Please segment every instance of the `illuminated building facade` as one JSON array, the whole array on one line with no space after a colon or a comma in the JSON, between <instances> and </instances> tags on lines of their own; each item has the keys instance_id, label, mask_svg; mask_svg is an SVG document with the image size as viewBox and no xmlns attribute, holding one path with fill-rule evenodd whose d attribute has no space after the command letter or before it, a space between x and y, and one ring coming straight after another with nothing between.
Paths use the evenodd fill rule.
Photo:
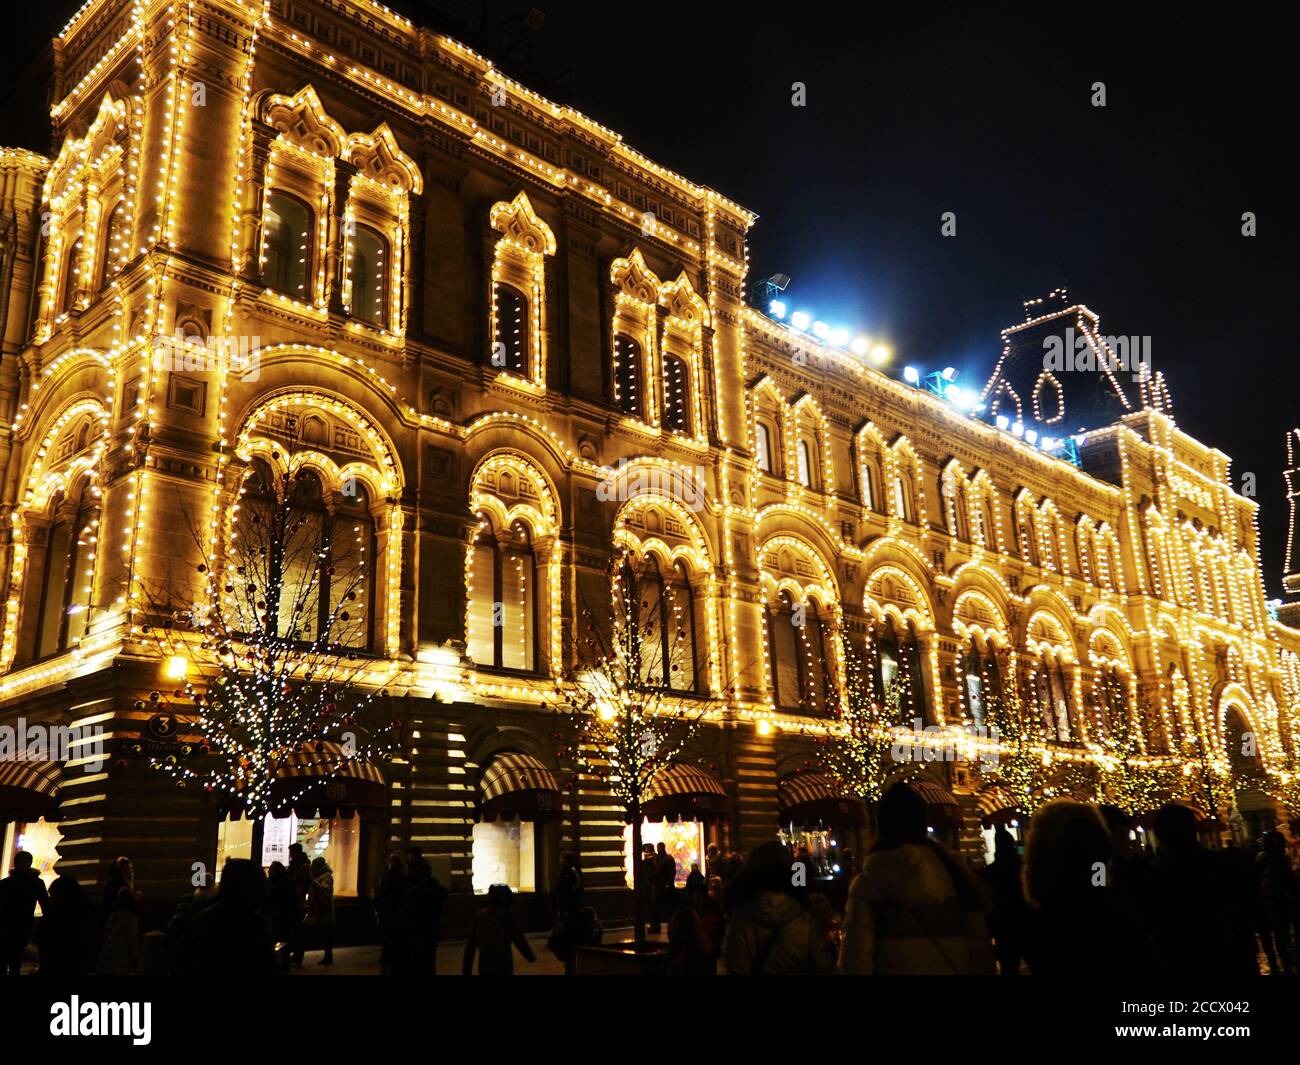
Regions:
<instances>
[{"instance_id":1,"label":"illuminated building facade","mask_svg":"<svg viewBox=\"0 0 1300 1065\"><path fill-rule=\"evenodd\" d=\"M775 832L791 802L818 798L797 776L833 715L845 642L868 634L915 664L917 718L953 731L980 717L968 663L989 654L1038 678L1056 761L1091 761L1106 717L1099 678L1117 677L1152 758L1181 759L1190 735L1206 736L1219 762L1243 728L1256 736L1263 769L1279 766L1295 742L1300 634L1268 619L1259 571L1255 504L1232 491L1228 457L1177 430L1163 382L1146 375L1107 401L1117 408L1078 443L1078 466L838 347L746 305L748 210L638 155L614 132L509 80L485 57L365 0L91 0L58 38L54 157L0 150L0 404L4 404L0 716L102 725L123 751L148 738L148 691L166 683L142 617L149 594L214 546L253 455L269 446L314 452L327 507L361 490L376 564L367 635L368 682L406 692L403 753L384 772L388 805L366 818L309 818L364 892L392 846L419 844L459 893L501 879L544 893L561 847L579 851L593 888L623 882L623 825L601 789L559 767L548 693L571 659L583 603L609 601L607 562L616 543L649 560L682 609L691 662L675 684L683 700L739 692L712 715L695 760L719 786L706 826L679 846L743 849ZM169 897L236 835L204 797L175 789L118 748L101 773L62 773L58 861L88 877L115 854L131 854L143 889ZM1097 316L1055 293L1050 307L1029 305L985 391L995 414L1051 426L1080 373L1027 380L1019 331L1057 318L1095 330ZM980 777L961 762L927 770L961 808L966 846L978 840ZM528 791L537 804L512 811L508 797Z\"/></svg>"}]
</instances>

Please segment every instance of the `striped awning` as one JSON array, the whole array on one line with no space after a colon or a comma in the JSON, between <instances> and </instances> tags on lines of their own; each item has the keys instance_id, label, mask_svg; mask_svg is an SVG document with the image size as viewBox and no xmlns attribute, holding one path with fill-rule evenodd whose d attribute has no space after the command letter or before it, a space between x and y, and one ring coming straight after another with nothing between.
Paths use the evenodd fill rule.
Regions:
<instances>
[{"instance_id":1,"label":"striped awning","mask_svg":"<svg viewBox=\"0 0 1300 1065\"><path fill-rule=\"evenodd\" d=\"M853 825L865 823L865 809L861 801L841 795L831 780L816 772L796 772L780 779L777 784L781 824L804 825L814 824Z\"/></svg>"},{"instance_id":2,"label":"striped awning","mask_svg":"<svg viewBox=\"0 0 1300 1065\"><path fill-rule=\"evenodd\" d=\"M483 772L481 779L481 795L478 812L479 819L484 821L503 820L533 820L557 817L561 810L561 795L559 785L553 773L538 759L528 754L513 752L498 755Z\"/></svg>"},{"instance_id":3,"label":"striped awning","mask_svg":"<svg viewBox=\"0 0 1300 1065\"><path fill-rule=\"evenodd\" d=\"M641 806L643 817L653 820L702 820L721 817L729 811L730 805L727 794L720 781L705 769L690 764L680 763L665 768L653 779L648 790L648 796Z\"/></svg>"},{"instance_id":4,"label":"striped awning","mask_svg":"<svg viewBox=\"0 0 1300 1065\"><path fill-rule=\"evenodd\" d=\"M956 799L948 790L938 783L928 780L914 780L909 782L909 786L919 793L929 807L955 811L961 809Z\"/></svg>"},{"instance_id":5,"label":"striped awning","mask_svg":"<svg viewBox=\"0 0 1300 1065\"><path fill-rule=\"evenodd\" d=\"M389 806L388 788L383 775L374 763L350 760L338 743L331 741L311 741L289 756L279 768L271 788L272 807L278 815L284 816L291 810L300 817L350 816L357 810L383 810Z\"/></svg>"},{"instance_id":6,"label":"striped awning","mask_svg":"<svg viewBox=\"0 0 1300 1065\"><path fill-rule=\"evenodd\" d=\"M0 820L17 821L53 820L57 817L63 778L62 769L57 763L39 760L0 760Z\"/></svg>"},{"instance_id":7,"label":"striped awning","mask_svg":"<svg viewBox=\"0 0 1300 1065\"><path fill-rule=\"evenodd\" d=\"M1017 803L1004 789L994 784L980 792L978 798L978 804L982 821L989 822L1007 819L1018 812Z\"/></svg>"},{"instance_id":8,"label":"striped awning","mask_svg":"<svg viewBox=\"0 0 1300 1065\"><path fill-rule=\"evenodd\" d=\"M1171 801L1171 805L1178 805L1189 809L1196 815L1198 823L1203 823L1213 820L1204 808L1189 799L1177 798Z\"/></svg>"}]
</instances>

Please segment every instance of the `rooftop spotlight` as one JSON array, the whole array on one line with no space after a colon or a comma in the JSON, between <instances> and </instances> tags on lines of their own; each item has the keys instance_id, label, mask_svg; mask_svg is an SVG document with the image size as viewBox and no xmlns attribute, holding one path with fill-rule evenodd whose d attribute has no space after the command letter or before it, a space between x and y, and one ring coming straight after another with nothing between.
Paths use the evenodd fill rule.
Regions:
<instances>
[{"instance_id":1,"label":"rooftop spotlight","mask_svg":"<svg viewBox=\"0 0 1300 1065\"><path fill-rule=\"evenodd\" d=\"M890 360L892 353L888 346L882 344L878 344L871 350L871 359L878 365L882 365Z\"/></svg>"},{"instance_id":2,"label":"rooftop spotlight","mask_svg":"<svg viewBox=\"0 0 1300 1065\"><path fill-rule=\"evenodd\" d=\"M1000 414L996 416L995 421L997 428L1004 431L1009 429L1010 425L1010 419L1006 416Z\"/></svg>"},{"instance_id":3,"label":"rooftop spotlight","mask_svg":"<svg viewBox=\"0 0 1300 1065\"><path fill-rule=\"evenodd\" d=\"M862 336L858 336L851 342L850 349L853 354L859 357L865 357L870 347L870 343L869 338Z\"/></svg>"},{"instance_id":4,"label":"rooftop spotlight","mask_svg":"<svg viewBox=\"0 0 1300 1065\"><path fill-rule=\"evenodd\" d=\"M828 339L830 332L829 326L825 323L821 321L814 321L811 330L814 336L821 340Z\"/></svg>"},{"instance_id":5,"label":"rooftop spotlight","mask_svg":"<svg viewBox=\"0 0 1300 1065\"><path fill-rule=\"evenodd\" d=\"M780 319L784 319L787 310L786 305L782 300L772 300L769 305L769 313L773 318Z\"/></svg>"},{"instance_id":6,"label":"rooftop spotlight","mask_svg":"<svg viewBox=\"0 0 1300 1065\"><path fill-rule=\"evenodd\" d=\"M906 366L903 371L903 377L906 382L913 385L918 385L920 381L920 373L914 366Z\"/></svg>"},{"instance_id":7,"label":"rooftop spotlight","mask_svg":"<svg viewBox=\"0 0 1300 1065\"><path fill-rule=\"evenodd\" d=\"M847 329L838 328L831 331L829 338L830 343L834 346L841 348L846 348L849 343L849 334Z\"/></svg>"},{"instance_id":8,"label":"rooftop spotlight","mask_svg":"<svg viewBox=\"0 0 1300 1065\"><path fill-rule=\"evenodd\" d=\"M791 323L796 329L803 330L807 330L811 320L810 315L803 311L795 311L791 316Z\"/></svg>"}]
</instances>

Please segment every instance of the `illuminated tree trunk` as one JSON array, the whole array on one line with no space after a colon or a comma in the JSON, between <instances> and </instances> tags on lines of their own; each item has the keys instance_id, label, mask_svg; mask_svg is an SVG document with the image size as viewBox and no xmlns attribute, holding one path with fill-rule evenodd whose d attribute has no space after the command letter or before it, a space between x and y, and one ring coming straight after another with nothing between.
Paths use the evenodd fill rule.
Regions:
<instances>
[{"instance_id":1,"label":"illuminated tree trunk","mask_svg":"<svg viewBox=\"0 0 1300 1065\"><path fill-rule=\"evenodd\" d=\"M634 947L638 953L646 948L646 934L645 930L647 915L645 911L641 854L642 850L642 824L640 802L633 802L629 810L632 822L631 858L633 873L633 887Z\"/></svg>"}]
</instances>

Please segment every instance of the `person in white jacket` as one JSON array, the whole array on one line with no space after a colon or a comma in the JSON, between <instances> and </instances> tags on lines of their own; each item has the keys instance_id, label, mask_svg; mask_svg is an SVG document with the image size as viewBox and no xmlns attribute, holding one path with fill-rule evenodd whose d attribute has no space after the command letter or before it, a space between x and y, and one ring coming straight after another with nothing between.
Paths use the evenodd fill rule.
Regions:
<instances>
[{"instance_id":1,"label":"person in white jacket","mask_svg":"<svg viewBox=\"0 0 1300 1065\"><path fill-rule=\"evenodd\" d=\"M995 968L982 888L955 855L928 837L926 802L914 788L899 782L887 791L879 803L879 838L850 887L844 918L839 972L851 975L993 975Z\"/></svg>"}]
</instances>

